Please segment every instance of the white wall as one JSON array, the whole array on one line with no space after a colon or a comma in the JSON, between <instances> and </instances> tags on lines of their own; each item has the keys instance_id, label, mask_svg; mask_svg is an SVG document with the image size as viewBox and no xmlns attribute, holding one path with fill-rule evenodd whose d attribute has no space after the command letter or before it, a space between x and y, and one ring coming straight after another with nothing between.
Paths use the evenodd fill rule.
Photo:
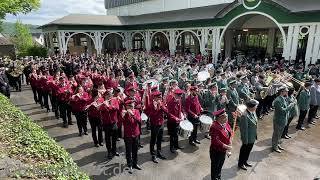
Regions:
<instances>
[{"instance_id":1,"label":"white wall","mask_svg":"<svg viewBox=\"0 0 320 180\"><path fill-rule=\"evenodd\" d=\"M247 29L254 28L278 28L276 24L270 19L265 17L266 16L258 15L256 16L255 16L251 18L243 24L242 28L249 28Z\"/></svg>"},{"instance_id":2,"label":"white wall","mask_svg":"<svg viewBox=\"0 0 320 180\"><path fill-rule=\"evenodd\" d=\"M235 0L151 0L149 1L142 2L140 3L132 4L124 6L113 8L107 10L107 15L127 16L131 16L145 14L162 12L167 11L178 10L183 9L200 7L227 3L231 3Z\"/></svg>"}]
</instances>

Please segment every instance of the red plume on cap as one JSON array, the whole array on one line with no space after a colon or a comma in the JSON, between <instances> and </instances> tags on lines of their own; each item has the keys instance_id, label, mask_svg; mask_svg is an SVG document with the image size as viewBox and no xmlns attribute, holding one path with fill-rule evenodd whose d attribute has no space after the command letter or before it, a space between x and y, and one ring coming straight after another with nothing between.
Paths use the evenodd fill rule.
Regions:
<instances>
[{"instance_id":1,"label":"red plume on cap","mask_svg":"<svg viewBox=\"0 0 320 180\"><path fill-rule=\"evenodd\" d=\"M160 96L161 94L161 92L157 91L156 91L152 93L152 96Z\"/></svg>"},{"instance_id":2,"label":"red plume on cap","mask_svg":"<svg viewBox=\"0 0 320 180\"><path fill-rule=\"evenodd\" d=\"M174 93L177 94L183 94L184 92L184 91L178 88L179 89L175 89Z\"/></svg>"},{"instance_id":3,"label":"red plume on cap","mask_svg":"<svg viewBox=\"0 0 320 180\"><path fill-rule=\"evenodd\" d=\"M218 117L224 114L225 113L225 109L221 109L212 113L214 116Z\"/></svg>"}]
</instances>

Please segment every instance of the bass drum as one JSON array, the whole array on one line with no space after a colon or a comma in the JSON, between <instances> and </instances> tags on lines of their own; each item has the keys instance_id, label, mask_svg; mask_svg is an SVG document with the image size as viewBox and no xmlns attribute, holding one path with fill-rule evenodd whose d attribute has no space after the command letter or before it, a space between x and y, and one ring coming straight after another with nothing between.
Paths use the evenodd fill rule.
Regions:
<instances>
[{"instance_id":1,"label":"bass drum","mask_svg":"<svg viewBox=\"0 0 320 180\"><path fill-rule=\"evenodd\" d=\"M202 115L199 117L200 123L201 121L200 127L200 131L204 133L209 132L210 128L211 124L212 126L213 121L214 120L210 117L206 115Z\"/></svg>"},{"instance_id":2,"label":"bass drum","mask_svg":"<svg viewBox=\"0 0 320 180\"><path fill-rule=\"evenodd\" d=\"M178 133L180 137L185 138L189 138L191 135L192 130L193 132L193 127L192 123L188 120L183 120L185 121L181 121L179 125L179 131Z\"/></svg>"}]
</instances>

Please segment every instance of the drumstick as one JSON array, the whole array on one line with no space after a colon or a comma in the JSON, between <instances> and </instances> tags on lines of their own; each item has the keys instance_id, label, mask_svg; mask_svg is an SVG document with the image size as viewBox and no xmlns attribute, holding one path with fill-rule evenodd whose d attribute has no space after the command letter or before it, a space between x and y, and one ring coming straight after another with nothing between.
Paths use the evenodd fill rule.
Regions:
<instances>
[{"instance_id":1,"label":"drumstick","mask_svg":"<svg viewBox=\"0 0 320 180\"><path fill-rule=\"evenodd\" d=\"M235 131L236 125L238 114L238 109L233 113L237 113L236 118L235 116L234 121L232 129L232 133L230 139L230 145L234 144L232 143L233 141L233 139ZM231 155L231 151L227 151L227 156L230 157Z\"/></svg>"}]
</instances>

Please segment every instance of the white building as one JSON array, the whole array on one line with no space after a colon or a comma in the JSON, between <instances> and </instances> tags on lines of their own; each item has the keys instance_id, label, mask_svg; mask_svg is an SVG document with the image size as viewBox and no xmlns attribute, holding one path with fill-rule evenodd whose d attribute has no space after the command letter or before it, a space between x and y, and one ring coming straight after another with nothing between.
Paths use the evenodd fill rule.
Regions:
<instances>
[{"instance_id":1,"label":"white building","mask_svg":"<svg viewBox=\"0 0 320 180\"><path fill-rule=\"evenodd\" d=\"M248 56L253 55L259 58L278 55L283 57L287 60L304 59L307 64L316 62L320 57L320 1L309 0L193 0L105 0L105 4L107 15L82 15L72 14L56 20L41 27L45 35L45 44L53 50L63 53L81 53L98 54L121 49L143 49L147 51L158 50L168 50L171 54L187 52L210 54L215 62L221 57L228 57L233 56L240 52Z\"/></svg>"}]
</instances>

